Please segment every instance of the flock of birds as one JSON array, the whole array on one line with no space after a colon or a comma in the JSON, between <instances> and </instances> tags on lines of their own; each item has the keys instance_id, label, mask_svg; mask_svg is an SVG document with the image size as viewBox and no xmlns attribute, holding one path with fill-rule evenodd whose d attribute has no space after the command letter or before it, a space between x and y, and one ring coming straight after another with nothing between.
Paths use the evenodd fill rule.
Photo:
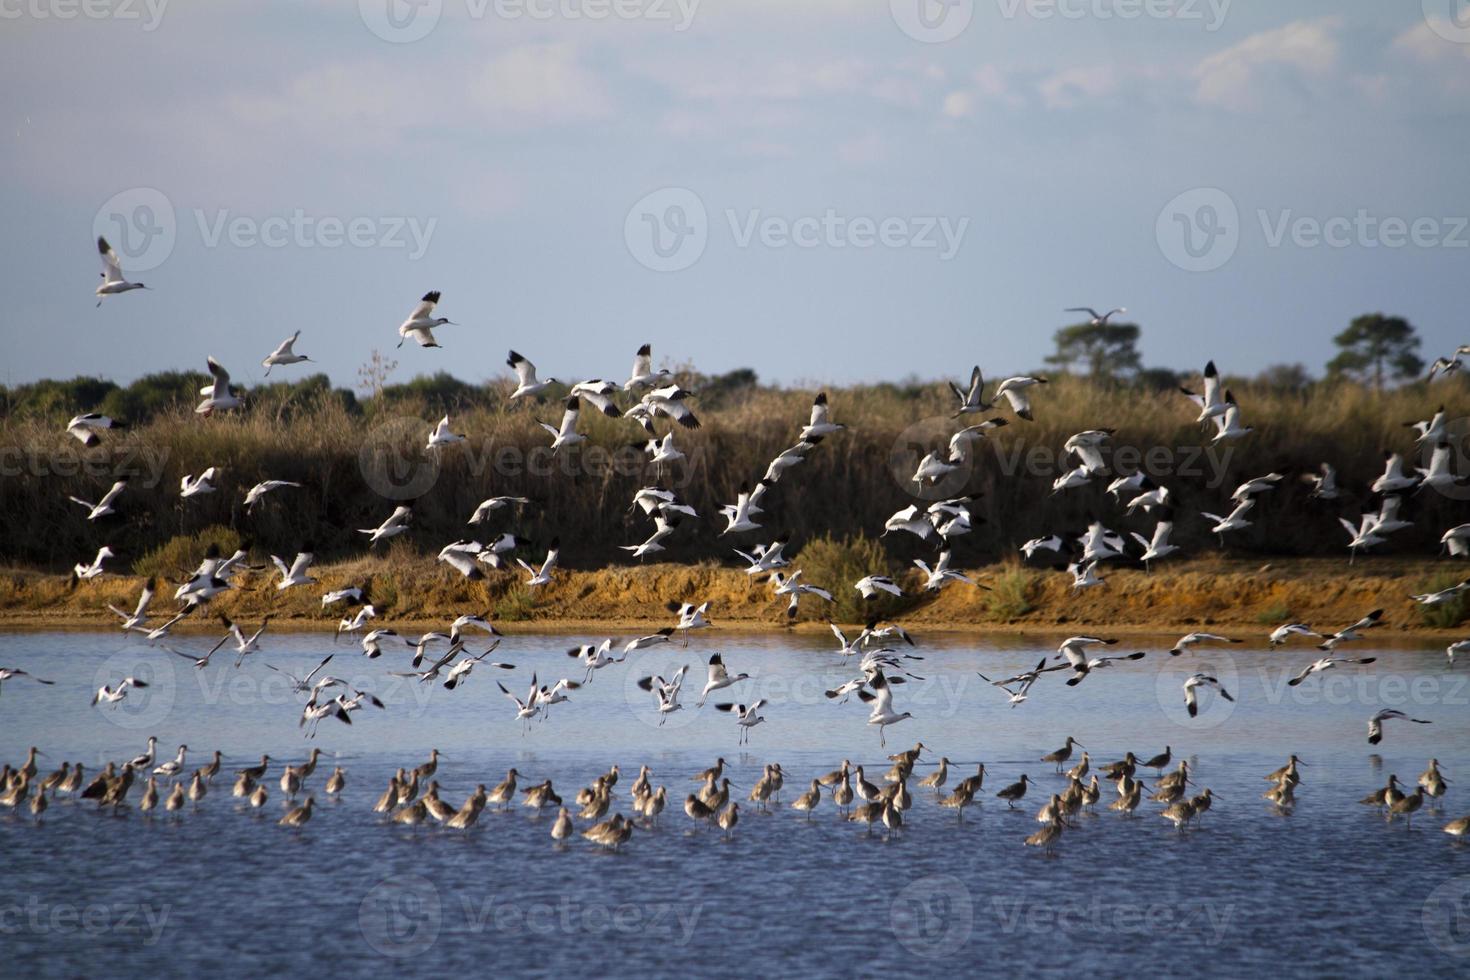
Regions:
<instances>
[{"instance_id":1,"label":"flock of birds","mask_svg":"<svg viewBox=\"0 0 1470 980\"><path fill-rule=\"evenodd\" d=\"M513 672L515 664L490 660L502 636L487 614L462 614L444 630L408 637L371 622L379 616L366 585L340 585L322 594L322 608L345 605L337 636L360 633L363 656L413 650L399 676L456 691L477 667ZM649 344L637 350L627 382L590 379L569 385L560 423L541 422L557 452L585 440L578 425L583 403L605 415L632 419L644 429L649 462L660 471L682 458L674 434L700 426L686 391L668 370L654 370ZM214 547L172 593L179 608L156 626L150 610L161 583L150 579L131 610L109 606L126 633L141 635L203 670L220 649L230 648L237 669L263 650L269 615L252 632L221 615L225 635L202 654L173 647L172 628L267 566L252 566L247 548L226 556ZM1099 585L1098 566L1113 559L1153 563L1174 555L1172 492L1140 473L1111 480L1106 490L1132 513L1156 515L1154 533L1131 535L1142 551L1097 520L1079 536L1053 534L1027 541L1020 550L1029 561L1045 551L1068 556L1076 590ZM16 807L27 799L39 817L48 793L76 792L121 807L136 776L147 776L141 808L156 806L161 779L174 781L164 801L166 813L203 798L220 765L220 754L182 785L187 748L157 767L151 738L145 755L101 774L83 788L81 765L36 782L35 750L23 766L6 770L0 805ZM852 678L825 693L839 705L857 695L884 746L887 728L914 717L896 705L894 689L917 677L913 637L897 623L874 618L852 639L837 625L830 626L845 664L856 658ZM711 626L709 603L670 603L675 622L616 647L612 639L571 649L583 673L546 683L534 672L519 694L496 681L526 733L608 665ZM1456 486L1443 409L1411 426L1432 455L1427 469L1408 468L1403 454L1390 452L1373 492L1383 495L1378 511L1347 527L1353 556L1409 525L1400 513L1403 493ZM826 787L839 809L862 800L850 817L896 830L912 800L906 785L923 745L895 756L883 790L844 767L818 780L791 806L810 812ZM887 520L883 533L909 533L939 548L934 561L915 560L927 593L958 583L985 588L952 566L951 540L972 529L971 496L906 507ZM487 803L508 804L516 790L516 771L492 791L480 788L458 810L437 799L437 753L427 764L397 776L379 806L398 823L421 823L426 816L463 829ZM759 531L765 495L827 438L841 432L824 393L817 396L795 442L721 510L727 536ZM556 580L561 544L554 538L539 564L515 554L527 541L508 529L484 541L461 538L441 548L437 560L468 580L519 567L532 590ZM987 680L1017 707L1045 673L1066 671L1066 685L1077 686L1096 670L1142 659L1146 653L1104 654L1117 639L1082 634L1065 639L1054 655L1011 677ZM383 699L327 672L335 653L300 678L270 664L304 700L298 726L311 738L324 720L349 724L363 708L385 709ZM790 538L733 549L752 579L768 581L794 619L801 601L835 603L832 588L806 582L785 553ZM1004 401L1018 419L1033 420L1033 396L1047 379L1022 375L1002 380L989 395L978 366L965 389L952 384L956 419L989 413ZM1286 623L1269 634L1272 649L1297 637L1317 637L1321 654L1288 683L1341 666L1373 663L1374 657L1345 658L1336 649L1384 622L1382 609L1333 633L1321 633L1302 623ZM648 539L624 547L635 559L658 553L696 509L656 483L638 490L631 504L653 523ZM1216 442L1245 438L1253 431L1211 361L1199 392L1183 389ZM993 416L956 431L946 452L930 452L918 463L912 482L931 488L966 463L983 439L1009 420ZM1045 826L1026 842L1051 848L1070 816L1099 800L1097 775L1084 785L1089 763L1085 753L1064 793L1053 794L1039 817ZM605 820L617 768L577 796L581 819L598 821L583 835L612 847L627 839L634 823L620 814ZM1108 476L1102 448L1114 432L1101 428L1074 434L1065 446L1077 463L1054 482L1057 494ZM720 763L685 803L686 814L731 831L738 817ZM1211 790L1187 798L1188 765L1156 782L1153 798L1168 805L1163 814L1182 827L1210 808ZM1221 537L1250 525L1249 511L1286 478L1271 472L1238 486L1228 515L1204 514ZM399 328L400 341L438 348L434 330L453 322L436 314L441 294L429 291ZM196 412L204 417L246 406L226 369L213 358ZM1145 788L1132 770L1166 767L1168 752L1140 765L1132 755L1102 771L1119 782L1116 809L1131 813ZM660 722L679 709L688 664L670 674L637 677L637 686L653 697ZM316 585L310 546L288 558L271 555L276 591ZM536 399L563 381L539 377L534 363L512 350L507 362L518 378L512 399ZM747 743L769 705L759 700L712 704L733 719L740 744ZM400 504L376 527L360 529L369 548L411 530L413 508ZM1186 709L1193 718L1206 691L1233 701L1219 678L1197 671L1182 684ZM145 287L124 278L115 252L99 238L105 271L98 299ZM696 705L752 676L730 671L715 652ZM259 808L265 802L266 759L239 772L234 792ZM120 422L91 413L71 418L66 431L90 447ZM467 521L476 527L531 503L525 497L495 496L480 502ZM116 707L148 681L124 675L97 688L91 704ZM186 500L223 489L221 466L183 476L179 495ZM123 478L95 502L72 498L93 522L115 514L128 482ZM634 810L650 821L663 809L664 791L650 789L646 767L633 789ZM883 574L867 574L853 586L864 599L904 595L905 583ZM293 801L315 769L319 751L282 774L281 789ZM960 812L982 788L984 766L939 801ZM428 432L426 450L440 453L465 440L445 417ZM268 496L300 483L265 478L244 492L247 515ZM267 370L310 360L296 351L297 331L261 362ZM762 806L781 789L785 773L773 763L750 796ZM1239 638L1195 631L1168 652L1177 656L1201 645L1241 643ZM1326 463L1310 479L1315 497L1331 500L1339 495L1334 468ZM114 553L104 545L90 562L74 566L73 583L96 579ZM1451 555L1470 555L1470 523L1446 530L1442 540ZM1369 744L1381 741L1385 720L1430 723L1387 709L1369 720ZM1469 579L1450 588L1411 597L1426 606L1449 602L1470 588ZM522 792L535 807L561 804L548 782ZM1294 759L1274 790L1287 805L1297 784ZM917 784L939 793L947 784L948 760ZM1029 776L996 794L1012 805L1026 795ZM15 679L54 683L17 668L0 667L0 684ZM312 797L281 821L297 827L311 819ZM553 836L570 834L570 810L562 807ZM468 650L475 633L496 638L478 655ZM1447 648L1450 664L1470 647L1465 639ZM1060 769L1074 743L1045 757ZM327 793L341 792L341 769L328 782ZM1097 323L1123 311L1086 311ZM1388 798L1390 812L1415 795ZM1457 365L1436 365L1437 374L1453 374ZM660 437L656 421L672 423Z\"/></svg>"},{"instance_id":2,"label":"flock of birds","mask_svg":"<svg viewBox=\"0 0 1470 980\"><path fill-rule=\"evenodd\" d=\"M435 748L421 765L398 768L371 809L386 822L412 828L427 825L468 833L491 804L502 813L517 803L538 815L554 810L549 835L560 844L577 832L594 845L616 850L638 829L655 830L668 803L668 787L653 784L653 770L642 764L626 800L633 818L616 809L620 769L616 764L576 792L569 805L548 779L529 781L514 767L493 788L481 783L457 806L441 795L439 751ZM1146 800L1161 805L1157 814L1183 832L1200 824L1216 798L1211 787L1198 788L1188 758L1175 762L1171 747L1146 759L1128 751L1121 760L1094 767L1083 744L1069 735L1061 747L1041 757L1066 784L1052 792L1024 773L990 795L1015 811L1030 794L1044 801L1034 817L1041 827L1024 837L1024 844L1053 852L1064 830L1080 828L1079 815L1094 812L1104 797L1100 777L1112 782L1116 795L1106 807L1128 819ZM0 807L14 812L27 807L38 825L57 798L95 802L99 811L122 815L133 806L151 821L160 810L166 819L179 820L202 804L223 764L220 751L186 777L187 744L171 760L157 757L157 738L150 737L143 753L121 763L110 762L89 780L83 763L66 763L42 776L34 746L20 765L0 768ZM837 769L812 778L788 806L810 821L825 802L840 820L865 824L869 837L880 823L889 837L899 834L916 799L909 783L963 823L966 808L982 805L987 766L976 762L974 774L951 778L954 763L942 755L928 774L915 778L914 771L927 747L921 740L910 749L887 756L891 765L876 782L862 766L845 758ZM734 833L741 815L724 757L691 778L697 786L683 798L683 811L696 828L718 828L728 840ZM1412 829L1412 816L1427 804L1437 808L1450 783L1432 758L1411 792L1404 791L1396 775L1360 801ZM323 753L315 748L302 763L281 765L277 783L285 813L276 820L280 826L299 830L313 819L316 798L309 785ZM258 817L268 814L272 757L266 754L258 762L236 769L230 796L240 802L238 808ZM1263 777L1273 785L1263 796L1279 813L1290 814L1295 806L1303 761L1293 754L1286 764ZM780 805L788 774L780 763L766 763L745 799L766 814ZM346 786L346 769L334 765L322 789L325 799L338 802ZM1459 839L1470 833L1470 815L1443 824L1443 832ZM1084 750L1076 764L1064 769L1078 747ZM142 786L135 803L129 793L141 777ZM1141 774L1148 769L1155 772L1151 788Z\"/></svg>"}]
</instances>

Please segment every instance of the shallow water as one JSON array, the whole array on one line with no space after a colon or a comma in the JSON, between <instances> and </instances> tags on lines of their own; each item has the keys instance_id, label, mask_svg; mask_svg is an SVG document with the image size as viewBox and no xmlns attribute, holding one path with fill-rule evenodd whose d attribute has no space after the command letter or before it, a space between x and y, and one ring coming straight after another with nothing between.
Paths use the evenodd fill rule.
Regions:
<instances>
[{"instance_id":1,"label":"shallow water","mask_svg":"<svg viewBox=\"0 0 1470 980\"><path fill-rule=\"evenodd\" d=\"M134 756L156 734L161 761L187 742L194 767L218 747L227 763L204 804L176 819L98 815L93 805L58 799L37 827L27 814L0 814L0 928L9 974L51 977L107 970L116 975L328 970L354 976L410 963L417 973L459 969L604 975L922 969L930 962L985 964L1004 954L1017 969L1122 972L1167 961L1207 975L1238 976L1253 969L1315 976L1462 969L1470 956L1470 852L1438 829L1470 809L1460 782L1470 776L1470 669L1449 670L1440 648L1350 649L1380 660L1287 688L1285 678L1315 656L1306 645L1273 654L1250 644L1168 658L1165 644L1137 644L1149 657L1095 673L1075 689L1048 674L1019 708L979 679L1028 667L1061 636L976 642L971 636L920 637L914 681L896 689L895 706L915 716L888 730L885 749L858 700L836 705L821 693L850 676L824 638L708 633L612 665L524 734L496 680L520 694L531 678L581 677L564 649L590 636L512 635L492 657L516 663L512 673L481 666L457 692L387 676L407 666L407 652L371 661L327 635L275 635L238 670L223 650L206 669L113 633L0 634L0 662L58 681L54 688L9 680L0 697L0 757L18 763L31 743L46 751L42 772L80 758L89 768ZM815 776L850 758L878 782L891 753L920 740L956 762L956 779L987 763L986 791L961 824L921 789L898 837L839 820L828 798L810 820L785 806L744 805L732 840L692 825L679 807L693 774L723 755L742 798L768 761L783 763L788 803ZM444 753L437 777L451 803L516 766L525 785L550 777L566 799L616 762L620 807L642 762L670 792L659 828L638 831L619 853L549 839L553 813L487 811L470 834L387 825L369 810L395 767L423 762L432 746ZM1131 820L1101 809L1064 834L1053 858L1021 845L1040 804L1065 781L1036 759L1073 734L1099 763L1171 748L1219 798L1198 828L1180 835L1147 801ZM300 833L275 826L283 807L273 766L268 820L248 814L229 795L232 769L269 755L298 762L314 744L328 753L310 782L322 805ZM328 671L385 698L389 708L356 712L352 726L327 721L312 741L296 725L302 699L266 662L301 675L334 650ZM1433 755L1453 782L1442 813L1419 812L1410 831L1356 802L1394 773L1411 784ZM756 677L711 699L768 700L745 748L731 716L693 707L709 653ZM1293 751L1306 761L1295 812L1283 816L1261 798L1264 775ZM634 680L690 663L684 708L659 728L653 700ZM1205 694L1198 719L1185 715L1181 682L1197 669L1219 676L1236 703ZM87 706L93 690L130 673L153 682L116 708ZM1366 718L1394 706L1434 724L1391 723L1377 750L1366 744ZM992 795L1025 772L1038 784L1015 811ZM346 767L349 786L339 803L319 795L333 763Z\"/></svg>"}]
</instances>

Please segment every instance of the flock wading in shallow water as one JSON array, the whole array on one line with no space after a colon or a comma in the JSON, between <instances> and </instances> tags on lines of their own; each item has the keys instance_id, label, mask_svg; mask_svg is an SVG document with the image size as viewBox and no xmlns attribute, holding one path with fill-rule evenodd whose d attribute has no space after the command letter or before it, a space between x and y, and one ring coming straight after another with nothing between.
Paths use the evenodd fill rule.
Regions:
<instances>
[{"instance_id":1,"label":"flock wading in shallow water","mask_svg":"<svg viewBox=\"0 0 1470 980\"><path fill-rule=\"evenodd\" d=\"M511 400L542 398L554 385L568 388L559 422L541 422L556 453L586 440L578 428L583 406L641 427L649 462L659 472L681 459L676 432L701 426L686 391L668 370L654 370L650 345L638 348L627 381L542 379L532 361L512 350L507 361L519 381ZM37 751L0 773L0 808L28 807L39 821L53 798L76 797L120 813L137 779L144 779L139 809L151 817L162 793L165 813L181 819L185 801L199 807L221 765L220 753L185 779L187 745L172 759L157 763L152 737L145 753L86 779L82 764L66 764L38 781ZM131 610L109 606L126 633L139 635L204 670L219 649L232 645L236 670L263 650L269 615L251 632L221 615L226 634L202 655L171 646L171 629L250 576L271 570L276 591L316 585L310 544L253 566L247 548L225 557L214 547L172 593L178 608L156 627L150 609L161 583L150 579ZM461 615L441 631L410 637L370 623L379 616L366 586L348 584L324 592L321 607L345 606L336 636L360 633L363 656L405 655L412 670L391 672L452 691L469 682L475 667L513 672L515 664L486 660L502 640L488 613ZM1086 751L1036 815L1043 826L1025 841L1050 851L1076 815L1100 802L1099 773L1116 784L1111 810L1131 816L1146 793L1181 831L1200 822L1215 797L1208 787L1194 794L1187 760L1165 775L1172 751L1141 761L1131 753L1092 774ZM1081 535L1051 533L1020 546L1026 560L1065 555L1075 591L1103 585L1103 562L1155 563L1175 555L1173 493L1141 472L1112 479L1105 488L1127 515L1146 514L1156 521L1152 534L1125 538L1096 519ZM903 626L873 618L853 640L832 624L842 662L853 665L854 677L825 693L839 707L856 694L884 746L887 728L914 717L894 696L923 658ZM1400 516L1404 493L1457 487L1443 408L1425 420L1405 424L1431 456L1427 469L1410 467L1403 452L1385 452L1384 472L1371 486L1380 508L1344 525L1351 559L1413 524ZM670 602L676 622L614 648L612 638L568 650L582 674L546 683L534 672L519 694L497 681L525 735L602 671L638 652L711 627L709 603ZM894 755L880 786L849 762L815 780L790 806L810 816L826 799L843 818L898 833L915 798L907 786L925 745ZM437 750L423 765L398 771L374 809L396 823L469 830L488 804L511 805L520 776L513 768L492 791L481 785L457 809L439 798ZM883 533L909 533L938 549L934 561L915 560L927 594L955 585L986 588L953 567L951 542L972 530L971 496L901 509L885 522ZM843 432L822 392L792 444L718 513L727 522L721 536L761 531L768 494L828 438ZM443 546L437 560L468 580L521 569L531 590L554 582L561 553L558 539L527 561L528 541L507 529L483 542L464 538ZM1066 672L1065 684L1077 687L1096 671L1143 659L1145 652L1093 653L1119 643L1113 638L1078 634L1027 671L990 682L1014 708L1025 702L1045 673ZM301 679L274 666L305 699L298 726L313 738L322 722L353 725L356 712L387 709L382 699L326 672L334 654ZM753 580L767 580L793 620L801 602L833 604L832 584L808 584L786 555L788 535L734 550ZM1046 377L1005 378L989 393L978 365L964 389L952 383L955 421L1007 407L1017 419L1031 422ZM638 560L661 551L683 524L701 516L673 491L655 483L636 492L631 505L653 523L651 536L623 548ZM584 838L616 849L638 825L620 812L608 818L619 774L616 765L574 797ZM1181 389L1215 443L1251 436L1241 407L1210 361L1199 390ZM1303 623L1284 623L1268 636L1272 649L1300 638L1319 639L1322 655L1289 681L1375 659L1342 657L1336 649L1384 623L1381 609L1333 633L1322 633ZM956 430L947 447L921 459L911 481L928 490L967 464L988 435L1011 420L1000 414ZM683 803L688 818L734 835L740 814L720 759ZM1114 430L1100 427L1073 435L1064 446L1074 465L1054 481L1054 494L1096 483L1109 475L1102 452ZM980 801L986 766L948 786L950 761L944 757L917 783L962 822L965 808ZM1251 509L1287 477L1272 472L1243 482L1231 495L1228 514L1200 514L1219 538L1250 526ZM1364 801L1408 822L1428 796L1437 802L1448 783L1433 760L1412 794L1400 791L1397 777ZM299 829L312 819L315 796L306 790L321 753L315 748L305 763L284 766L278 786L290 809L279 823ZM439 348L434 331L454 323L436 313L442 295L428 291L398 328L399 342ZM202 419L246 406L225 367L208 357L209 382L195 411ZM551 835L560 841L575 832L573 814L546 780L519 790L524 807L557 809ZM269 755L238 771L232 794L257 814L267 804ZM636 684L652 696L661 725L680 703L687 663L668 676L644 676ZM656 826L667 796L644 765L629 797L643 827ZM731 717L740 744L748 744L769 703L714 702L713 708ZM180 480L182 501L226 490L226 469L202 459L203 470ZM1219 679L1199 671L1185 679L1182 694L1189 716L1196 717L1202 695L1235 700ZM126 280L114 250L98 239L104 270L97 301L146 286ZM123 423L101 414L72 417L66 431L85 445L96 446ZM1270 776L1269 802L1289 813L1300 781L1296 756ZM129 488L122 478L95 502L72 497L90 523L116 516ZM411 530L414 510L401 504L365 534L369 548ZM748 800L762 810L779 801L787 773L773 762L751 789ZM534 504L527 497L495 496L481 502L467 520L474 527ZM698 702L751 678L730 672L719 653L712 654ZM97 688L91 704L114 710L147 681L125 675ZM871 573L852 584L864 600L905 595L903 582ZM446 416L427 430L426 450L447 453L466 439ZM299 482L262 478L245 490L246 513ZM1335 467L1328 462L1304 477L1319 501L1339 498ZM262 360L265 370L310 361L295 351L299 330ZM73 585L98 578L115 552L104 544L90 561L73 567ZM1440 540L1450 557L1470 556L1470 523L1446 529ZM1240 639L1196 631L1167 651L1176 657L1202 645L1241 643ZM1368 719L1368 743L1379 744L1387 721L1432 722L1385 709ZM1024 773L993 795L1014 810L1036 783ZM1469 579L1450 588L1408 598L1427 607L1447 603L1470 588ZM54 686L54 681L0 666L0 680ZM1078 742L1071 738L1043 759L1061 772ZM1429 378L1457 373L1464 347L1432 367ZM346 783L338 766L323 791L335 799ZM467 649L474 633L497 638L478 655ZM1445 832L1463 837L1468 818L1446 824ZM1159 773L1151 789L1134 773L1151 768ZM1450 667L1470 639L1447 647ZM1116 315L1082 308L1096 324Z\"/></svg>"}]
</instances>

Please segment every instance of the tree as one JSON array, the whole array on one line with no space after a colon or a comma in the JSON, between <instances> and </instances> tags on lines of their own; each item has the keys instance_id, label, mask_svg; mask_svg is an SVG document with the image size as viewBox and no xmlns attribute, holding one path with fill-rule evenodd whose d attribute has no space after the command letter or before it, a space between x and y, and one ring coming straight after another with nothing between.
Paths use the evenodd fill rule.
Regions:
<instances>
[{"instance_id":1,"label":"tree","mask_svg":"<svg viewBox=\"0 0 1470 980\"><path fill-rule=\"evenodd\" d=\"M1386 316L1380 312L1356 317L1348 327L1334 338L1334 343L1342 350L1326 365L1329 376L1351 375L1366 383L1370 378L1376 391L1381 391L1386 376L1394 380L1416 376L1423 370L1424 363L1415 353L1420 346L1420 340L1411 324L1403 318Z\"/></svg>"},{"instance_id":2,"label":"tree","mask_svg":"<svg viewBox=\"0 0 1470 980\"><path fill-rule=\"evenodd\" d=\"M1071 370L1074 365L1083 364L1092 378L1102 380L1137 371L1141 364L1141 356L1136 346L1141 333L1140 327L1135 324L1101 324L1083 323L1059 329L1054 336L1056 352L1046 358L1047 363Z\"/></svg>"},{"instance_id":3,"label":"tree","mask_svg":"<svg viewBox=\"0 0 1470 980\"><path fill-rule=\"evenodd\" d=\"M1278 363L1266 367L1256 376L1255 383L1263 387L1285 393L1300 393L1310 387L1313 381L1305 366L1299 363Z\"/></svg>"}]
</instances>

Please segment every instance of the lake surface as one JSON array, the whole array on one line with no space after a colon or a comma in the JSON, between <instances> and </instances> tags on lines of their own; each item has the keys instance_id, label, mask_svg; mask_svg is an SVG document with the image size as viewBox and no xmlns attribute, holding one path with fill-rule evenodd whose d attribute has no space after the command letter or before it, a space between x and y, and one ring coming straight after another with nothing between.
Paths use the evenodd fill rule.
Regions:
<instances>
[{"instance_id":1,"label":"lake surface","mask_svg":"<svg viewBox=\"0 0 1470 980\"><path fill-rule=\"evenodd\" d=\"M514 672L482 666L455 692L387 675L408 667L408 651L371 660L327 635L274 635L238 669L223 649L206 669L116 633L0 633L0 663L58 681L50 688L13 678L0 693L0 757L18 765L32 743L46 752L40 771L81 759L89 770L139 754L154 734L161 762L187 742L193 767L219 748L227 763L202 806L175 819L142 817L134 804L117 817L59 797L38 827L27 813L0 812L0 938L10 976L329 973L378 976L384 969L624 976L775 973L846 974L1006 963L1014 971L1081 971L1108 976L1168 964L1204 975L1432 973L1470 965L1470 852L1438 829L1470 811L1470 666L1450 671L1441 647L1343 648L1380 659L1287 688L1285 679L1317 654L1306 644L1271 653L1262 641L1169 658L1167 641L1119 646L1150 651L1146 659L1095 672L1075 689L1050 673L1017 708L975 674L976 666L993 677L1031 666L1065 634L978 641L973 635L918 636L916 679L895 690L895 707L915 716L888 730L885 749L857 699L837 705L821 692L855 675L825 638L714 632L649 650L604 670L524 734L496 680L522 694L534 670L544 682L582 674L564 650L596 636L509 635L491 658L516 663ZM550 777L566 801L614 763L622 769L613 808L629 814L628 791L642 762L671 797L657 828L638 830L619 852L549 838L554 812L488 809L470 833L392 825L370 811L395 767L421 764L432 747L443 752L437 779L451 804L517 766L524 786ZM1037 759L1071 734L1101 763L1171 748L1219 798L1197 829L1178 834L1147 800L1131 820L1105 810L1116 794L1106 781L1097 815L1081 814L1050 857L1022 844L1041 804L1066 781ZM847 757L880 782L889 754L921 741L956 764L951 784L983 760L991 775L962 823L918 787L901 836L840 820L826 797L811 820L781 804L764 814L743 798L768 761L786 769L785 802ZM249 813L228 795L234 769L269 755L299 763L314 744L327 753L310 782L320 805L303 831L280 828L279 762L268 775L270 820ZM312 741L296 725L303 699L266 662L302 676L332 651L328 672L381 696L389 707L356 712L351 727L327 720ZM1409 829L1356 802L1395 773L1410 786L1434 756L1452 783L1442 812L1419 811ZM731 839L693 825L680 806L695 774L723 755L739 792L742 818ZM756 677L710 699L769 701L744 748L731 715L694 707L710 652ZM1294 812L1285 816L1261 798L1265 775L1295 751L1306 762ZM682 709L659 728L653 698L633 682L690 663ZM1181 683L1197 669L1218 676L1236 702L1204 693L1199 718L1186 716ZM117 707L88 707L93 690L131 673L151 682ZM1390 723L1377 749L1366 744L1367 717L1390 706L1433 724ZM1025 772L1038 783L1016 811L992 794ZM334 763L349 773L341 802L328 802L321 790ZM204 637L178 637L174 646L203 652Z\"/></svg>"}]
</instances>

